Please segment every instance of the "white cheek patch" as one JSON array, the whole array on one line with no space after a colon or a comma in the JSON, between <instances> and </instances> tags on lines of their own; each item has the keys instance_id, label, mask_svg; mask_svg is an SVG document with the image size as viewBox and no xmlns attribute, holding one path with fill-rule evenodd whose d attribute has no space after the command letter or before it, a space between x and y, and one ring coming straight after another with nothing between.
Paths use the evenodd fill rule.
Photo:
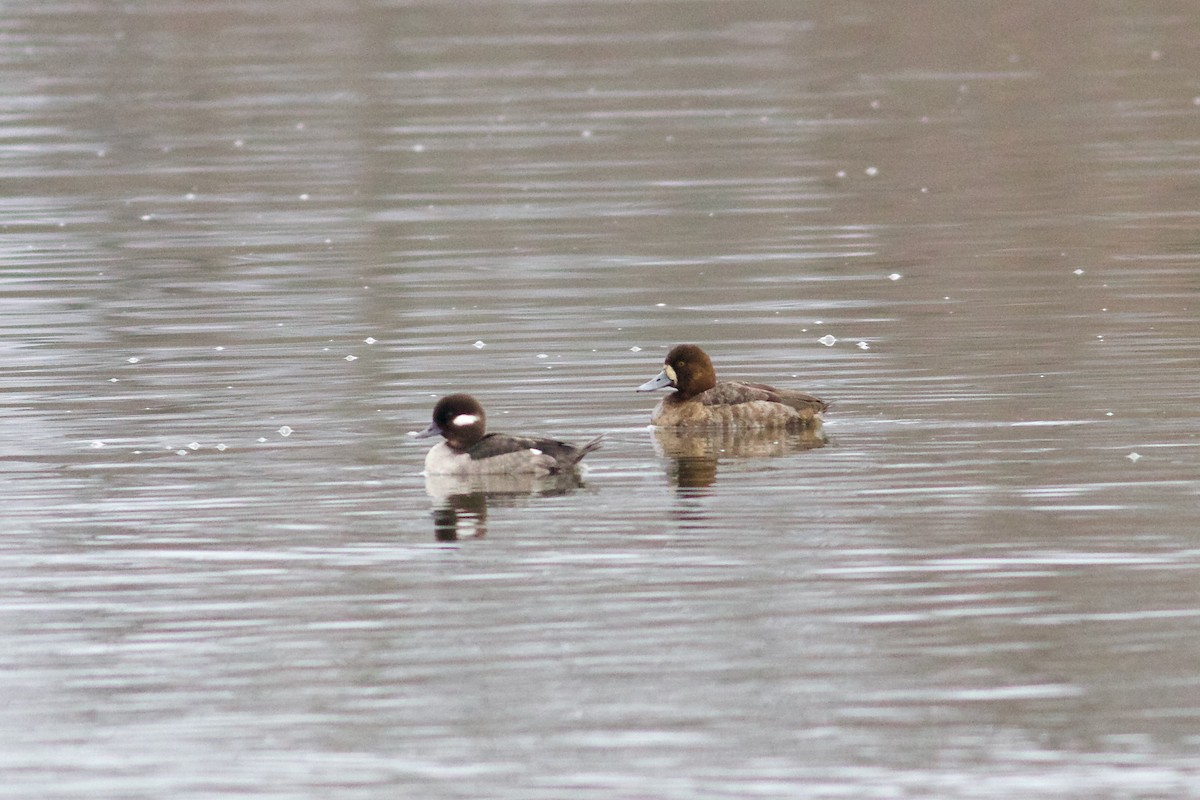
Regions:
<instances>
[{"instance_id":1,"label":"white cheek patch","mask_svg":"<svg viewBox=\"0 0 1200 800\"><path fill-rule=\"evenodd\" d=\"M675 369L669 364L665 364L663 371L668 378L672 382L676 382L677 379Z\"/></svg>"},{"instance_id":2,"label":"white cheek patch","mask_svg":"<svg viewBox=\"0 0 1200 800\"><path fill-rule=\"evenodd\" d=\"M480 418L476 415L464 413L457 416L451 420L451 424L457 427L467 427L477 423Z\"/></svg>"},{"instance_id":3,"label":"white cheek patch","mask_svg":"<svg viewBox=\"0 0 1200 800\"><path fill-rule=\"evenodd\" d=\"M530 448L530 452L535 455L540 455L544 452L542 450L535 448Z\"/></svg>"}]
</instances>

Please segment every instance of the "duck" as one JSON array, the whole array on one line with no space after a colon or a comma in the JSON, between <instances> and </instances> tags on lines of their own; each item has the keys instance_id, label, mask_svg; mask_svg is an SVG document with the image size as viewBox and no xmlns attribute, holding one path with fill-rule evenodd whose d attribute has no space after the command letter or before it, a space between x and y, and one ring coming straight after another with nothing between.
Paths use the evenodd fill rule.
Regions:
<instances>
[{"instance_id":1,"label":"duck","mask_svg":"<svg viewBox=\"0 0 1200 800\"><path fill-rule=\"evenodd\" d=\"M804 392L776 388L766 384L731 381L718 382L711 358L696 344L680 344L672 348L666 356L662 370L656 377L637 387L637 391L646 392L668 387L676 389L660 401L651 416L651 425L663 427L715 427L804 429L821 425L821 414L830 406L827 402Z\"/></svg>"},{"instance_id":2,"label":"duck","mask_svg":"<svg viewBox=\"0 0 1200 800\"><path fill-rule=\"evenodd\" d=\"M425 474L430 475L451 475L465 477L502 474L543 476L573 471L584 457L600 447L603 435L579 446L545 437L533 436L516 436L500 433L486 433L486 415L480 402L469 394L458 393L442 397L434 406L431 424L421 432L410 432L410 436L419 439L440 435L444 439L432 447L425 458Z\"/></svg>"}]
</instances>

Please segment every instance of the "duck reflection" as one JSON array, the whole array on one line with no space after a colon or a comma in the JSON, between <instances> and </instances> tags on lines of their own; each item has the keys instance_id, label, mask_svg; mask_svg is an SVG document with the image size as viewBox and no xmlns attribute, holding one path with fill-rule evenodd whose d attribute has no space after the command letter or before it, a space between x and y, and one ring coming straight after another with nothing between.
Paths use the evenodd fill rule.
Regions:
<instances>
[{"instance_id":1,"label":"duck reflection","mask_svg":"<svg viewBox=\"0 0 1200 800\"><path fill-rule=\"evenodd\" d=\"M656 452L660 456L670 459L668 478L674 488L695 493L715 483L720 459L777 457L824 446L829 441L820 426L796 431L774 430L742 430L730 429L682 430L674 428L653 428Z\"/></svg>"},{"instance_id":2,"label":"duck reflection","mask_svg":"<svg viewBox=\"0 0 1200 800\"><path fill-rule=\"evenodd\" d=\"M434 501L433 516L435 540L444 542L485 536L487 531L487 515L489 507L514 507L524 498L566 494L584 485L579 475L573 472L540 477L512 474L483 475L466 477L453 475L426 475L426 492Z\"/></svg>"}]
</instances>

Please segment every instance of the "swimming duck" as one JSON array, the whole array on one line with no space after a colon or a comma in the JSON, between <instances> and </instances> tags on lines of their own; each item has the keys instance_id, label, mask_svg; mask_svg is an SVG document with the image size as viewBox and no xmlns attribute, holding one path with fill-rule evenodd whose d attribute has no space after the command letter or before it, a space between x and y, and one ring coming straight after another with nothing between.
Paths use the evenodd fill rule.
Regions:
<instances>
[{"instance_id":1,"label":"swimming duck","mask_svg":"<svg viewBox=\"0 0 1200 800\"><path fill-rule=\"evenodd\" d=\"M800 428L820 425L820 415L829 404L813 395L792 390L777 389L769 385L732 381L718 382L710 357L697 345L683 344L673 347L667 354L662 371L654 378L638 387L636 391L651 391L669 386L677 390L662 399L652 413L651 424L664 427L695 426L764 428L771 427Z\"/></svg>"},{"instance_id":2,"label":"swimming duck","mask_svg":"<svg viewBox=\"0 0 1200 800\"><path fill-rule=\"evenodd\" d=\"M432 475L473 476L495 474L521 474L546 475L574 469L585 456L600 446L602 437L598 437L580 446L542 437L513 436L500 433L485 433L486 417L481 405L472 395L459 393L442 397L434 407L432 423L424 431L410 433L415 438L426 438L440 434L444 440L430 449L425 460L425 473Z\"/></svg>"}]
</instances>

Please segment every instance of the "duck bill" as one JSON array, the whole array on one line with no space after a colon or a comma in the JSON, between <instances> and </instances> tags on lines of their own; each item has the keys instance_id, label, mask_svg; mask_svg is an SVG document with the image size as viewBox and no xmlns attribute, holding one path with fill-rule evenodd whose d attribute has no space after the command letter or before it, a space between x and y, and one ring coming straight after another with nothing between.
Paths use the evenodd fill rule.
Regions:
<instances>
[{"instance_id":1,"label":"duck bill","mask_svg":"<svg viewBox=\"0 0 1200 800\"><path fill-rule=\"evenodd\" d=\"M424 430L419 432L415 431L409 432L409 436L415 439L423 439L433 437L442 433L441 429L436 424L432 423Z\"/></svg>"},{"instance_id":2,"label":"duck bill","mask_svg":"<svg viewBox=\"0 0 1200 800\"><path fill-rule=\"evenodd\" d=\"M637 387L636 391L641 392L653 391L662 388L673 386L673 382L663 370L656 377Z\"/></svg>"}]
</instances>

